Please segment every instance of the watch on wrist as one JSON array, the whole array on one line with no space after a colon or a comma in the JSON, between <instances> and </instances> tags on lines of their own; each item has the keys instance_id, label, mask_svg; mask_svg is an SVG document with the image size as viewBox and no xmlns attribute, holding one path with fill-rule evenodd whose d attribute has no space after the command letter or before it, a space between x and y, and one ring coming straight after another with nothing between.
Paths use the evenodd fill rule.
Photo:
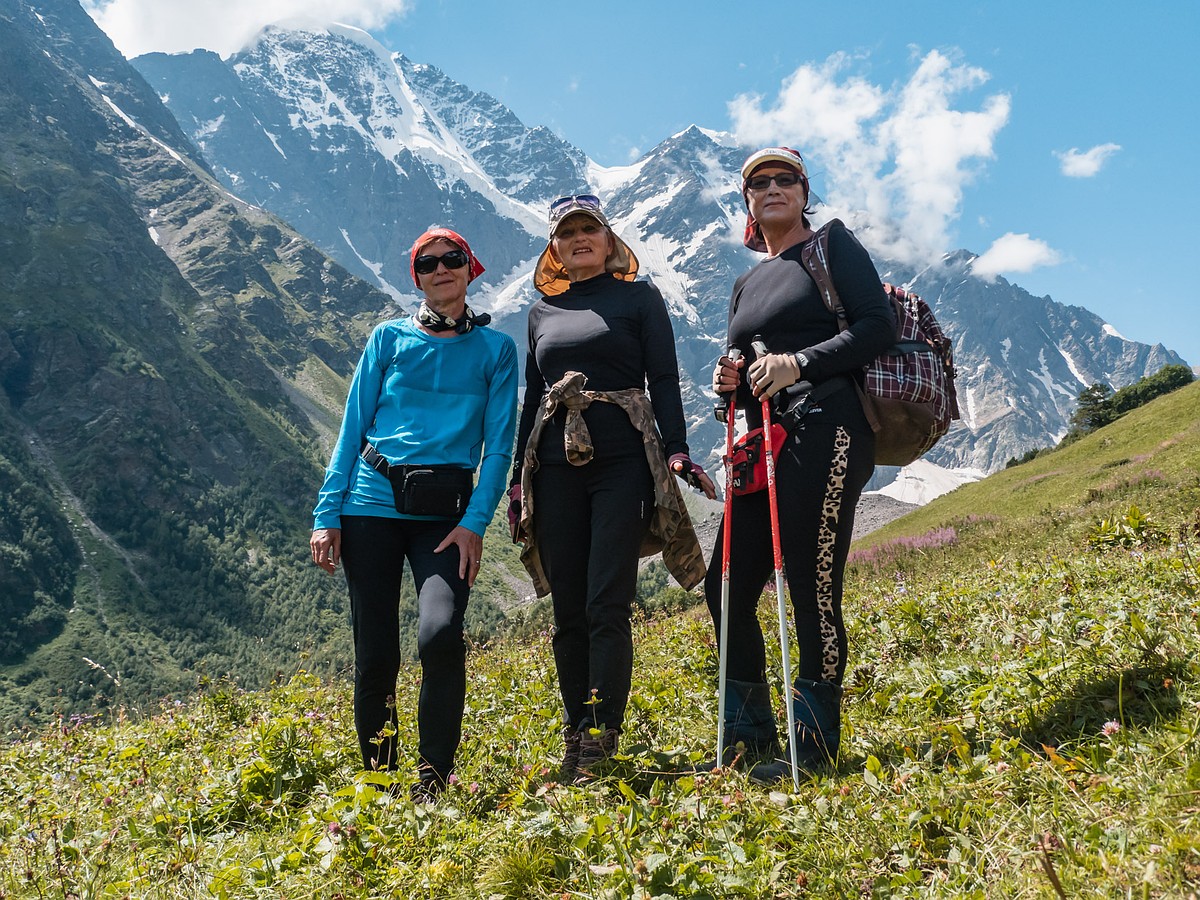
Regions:
<instances>
[{"instance_id":1,"label":"watch on wrist","mask_svg":"<svg viewBox=\"0 0 1200 900\"><path fill-rule=\"evenodd\" d=\"M803 374L803 372L809 363L808 357L801 351L794 354L795 359L799 367L800 373Z\"/></svg>"}]
</instances>

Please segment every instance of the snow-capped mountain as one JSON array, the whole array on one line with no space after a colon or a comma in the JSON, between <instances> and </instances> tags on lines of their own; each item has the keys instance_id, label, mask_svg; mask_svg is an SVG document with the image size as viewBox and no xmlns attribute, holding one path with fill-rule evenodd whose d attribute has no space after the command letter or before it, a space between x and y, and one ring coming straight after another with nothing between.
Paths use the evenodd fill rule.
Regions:
<instances>
[{"instance_id":1,"label":"snow-capped mountain","mask_svg":"<svg viewBox=\"0 0 1200 900\"><path fill-rule=\"evenodd\" d=\"M414 237L429 224L451 222L486 250L487 284L500 284L536 252L534 205L505 194L497 185L508 182L486 147L510 140L512 114L500 108L495 123L487 118L487 104L463 89L453 122L462 137L419 97L439 76L412 65L413 83L406 77L402 58L393 58L363 31L333 27L324 33L267 30L251 48L225 61L206 51L169 57L156 54L140 58L136 64L165 100L221 179L244 200L274 211L300 229L355 273L374 282L400 301L416 299L408 269L408 250ZM568 176L579 168L567 149L543 137L543 154Z\"/></svg>"},{"instance_id":2,"label":"snow-capped mountain","mask_svg":"<svg viewBox=\"0 0 1200 900\"><path fill-rule=\"evenodd\" d=\"M224 61L205 51L173 56L154 54L133 61L162 97L217 174L236 194L283 217L351 270L373 281L410 309L418 301L408 275L408 248L415 235L432 223L450 224L466 234L489 268L472 306L492 312L499 326L523 341L525 309L535 296L528 276L545 241L545 207L550 198L588 190L601 196L613 225L639 256L642 271L662 290L673 314L694 455L714 462L721 432L711 417L710 367L722 348L730 285L756 258L740 244L745 217L736 173L746 152L727 135L694 126L668 138L630 167L602 168L543 127L528 127L493 97L458 84L437 69L388 52L366 33L341 26L317 31L266 30L250 48ZM987 283L970 274L971 254L960 251L920 271L877 257L881 276L926 295L955 344L963 419L928 459L945 467L988 472L1029 448L1051 444L1064 432L1078 392L1097 380L1119 387L1181 358L1164 348L1125 341L1090 312L1033 296L1002 279ZM859 235L870 248L870 229Z\"/></svg>"}]
</instances>

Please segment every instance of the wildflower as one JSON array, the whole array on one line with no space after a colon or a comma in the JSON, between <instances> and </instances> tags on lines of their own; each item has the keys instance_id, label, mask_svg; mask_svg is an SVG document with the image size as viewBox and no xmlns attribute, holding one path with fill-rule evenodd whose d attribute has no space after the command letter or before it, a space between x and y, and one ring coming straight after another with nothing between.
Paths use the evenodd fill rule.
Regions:
<instances>
[{"instance_id":1,"label":"wildflower","mask_svg":"<svg viewBox=\"0 0 1200 900\"><path fill-rule=\"evenodd\" d=\"M1006 762L1000 761L995 764L995 771L998 773L1002 773L1008 770L1011 766Z\"/></svg>"},{"instance_id":2,"label":"wildflower","mask_svg":"<svg viewBox=\"0 0 1200 900\"><path fill-rule=\"evenodd\" d=\"M468 788L469 793L473 794L477 794L480 788L478 782L472 782Z\"/></svg>"},{"instance_id":3,"label":"wildflower","mask_svg":"<svg viewBox=\"0 0 1200 900\"><path fill-rule=\"evenodd\" d=\"M1102 731L1106 736L1110 736L1118 732L1121 728L1120 723L1114 720L1111 720L1104 723L1102 727Z\"/></svg>"},{"instance_id":4,"label":"wildflower","mask_svg":"<svg viewBox=\"0 0 1200 900\"><path fill-rule=\"evenodd\" d=\"M447 785L457 785L460 780L457 774L451 774L447 780Z\"/></svg>"},{"instance_id":5,"label":"wildflower","mask_svg":"<svg viewBox=\"0 0 1200 900\"><path fill-rule=\"evenodd\" d=\"M335 821L328 822L328 832L332 835L336 835L340 834L341 830L341 826L339 822Z\"/></svg>"}]
</instances>

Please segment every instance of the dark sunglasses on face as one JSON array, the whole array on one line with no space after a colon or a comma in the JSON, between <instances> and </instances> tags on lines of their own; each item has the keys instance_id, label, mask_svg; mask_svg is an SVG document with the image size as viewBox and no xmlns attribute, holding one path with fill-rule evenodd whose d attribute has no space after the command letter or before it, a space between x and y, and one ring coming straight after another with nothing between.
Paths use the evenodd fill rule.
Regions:
<instances>
[{"instance_id":1,"label":"dark sunglasses on face","mask_svg":"<svg viewBox=\"0 0 1200 900\"><path fill-rule=\"evenodd\" d=\"M469 261L467 253L460 249L454 249L440 256L430 255L420 255L414 260L413 267L415 272L420 275L427 275L433 273L437 268L439 263L449 270L459 269L467 265Z\"/></svg>"},{"instance_id":2,"label":"dark sunglasses on face","mask_svg":"<svg viewBox=\"0 0 1200 900\"><path fill-rule=\"evenodd\" d=\"M779 188L789 188L803 181L803 177L798 172L784 172L771 175L755 175L746 180L747 189L757 192L767 190L772 180Z\"/></svg>"}]
</instances>

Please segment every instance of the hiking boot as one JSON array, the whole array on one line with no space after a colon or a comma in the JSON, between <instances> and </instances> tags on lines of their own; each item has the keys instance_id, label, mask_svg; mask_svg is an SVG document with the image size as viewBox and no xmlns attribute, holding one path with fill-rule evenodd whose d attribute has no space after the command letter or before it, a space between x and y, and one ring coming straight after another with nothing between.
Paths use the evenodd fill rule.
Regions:
<instances>
[{"instance_id":1,"label":"hiking boot","mask_svg":"<svg viewBox=\"0 0 1200 900\"><path fill-rule=\"evenodd\" d=\"M582 736L579 731L570 726L564 726L563 730L564 750L563 760L559 770L557 779L560 784L570 784L578 774Z\"/></svg>"},{"instance_id":2,"label":"hiking boot","mask_svg":"<svg viewBox=\"0 0 1200 900\"><path fill-rule=\"evenodd\" d=\"M796 741L797 761L801 775L809 775L827 767L835 767L840 745L840 711L842 688L835 683L798 678L794 681L792 701L796 732L792 739ZM771 784L791 777L790 754L781 754L780 758L760 763L752 768L749 774L751 780L763 784Z\"/></svg>"},{"instance_id":3,"label":"hiking boot","mask_svg":"<svg viewBox=\"0 0 1200 900\"><path fill-rule=\"evenodd\" d=\"M590 781L598 774L597 770L616 753L620 734L616 729L606 729L593 735L594 729L585 729L577 733L580 737L578 754L577 771L574 782L580 784Z\"/></svg>"},{"instance_id":4,"label":"hiking boot","mask_svg":"<svg viewBox=\"0 0 1200 900\"><path fill-rule=\"evenodd\" d=\"M442 778L436 771L422 766L419 775L418 781L410 787L410 800L415 804L429 804L436 803L441 795L446 790L447 780Z\"/></svg>"},{"instance_id":5,"label":"hiking boot","mask_svg":"<svg viewBox=\"0 0 1200 900\"><path fill-rule=\"evenodd\" d=\"M724 724L725 749L721 760L710 759L697 765L695 772L710 772L717 768L743 762L751 764L761 759L773 759L779 755L778 731L770 701L770 688L766 683L756 683L727 679Z\"/></svg>"},{"instance_id":6,"label":"hiking boot","mask_svg":"<svg viewBox=\"0 0 1200 900\"><path fill-rule=\"evenodd\" d=\"M799 762L800 766L811 771L824 766L835 766L840 747L840 708L843 690L840 685L827 681L819 681L797 678L793 686L792 702L797 733L796 737Z\"/></svg>"}]
</instances>

